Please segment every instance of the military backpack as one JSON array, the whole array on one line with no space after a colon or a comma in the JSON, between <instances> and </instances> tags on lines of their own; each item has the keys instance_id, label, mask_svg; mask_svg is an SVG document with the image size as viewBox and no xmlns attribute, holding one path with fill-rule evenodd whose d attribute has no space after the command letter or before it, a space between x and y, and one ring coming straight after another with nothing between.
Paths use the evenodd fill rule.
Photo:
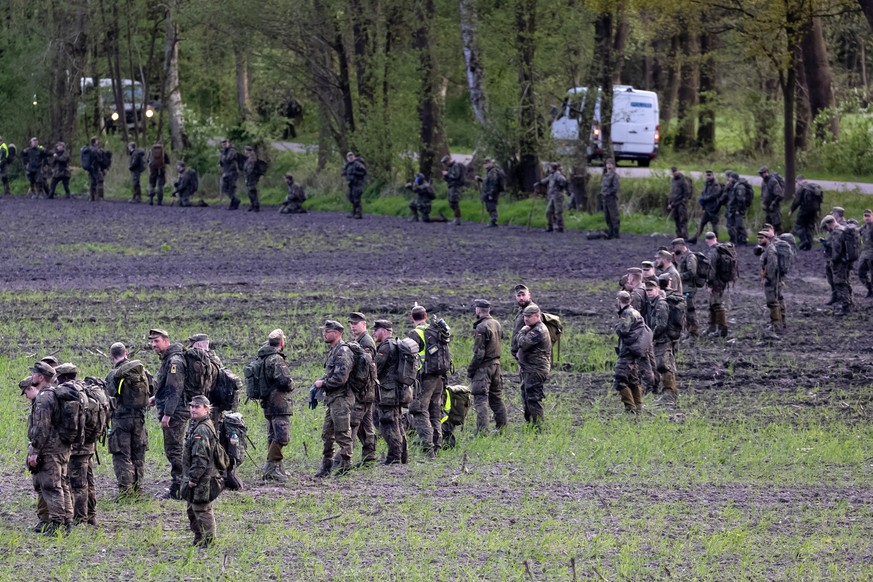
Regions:
<instances>
[{"instance_id":1,"label":"military backpack","mask_svg":"<svg viewBox=\"0 0 873 582\"><path fill-rule=\"evenodd\" d=\"M220 367L209 352L200 348L187 348L184 353L186 363L185 386L185 399L187 403L195 396L202 395L204 396L211 392L219 375Z\"/></svg>"},{"instance_id":2,"label":"military backpack","mask_svg":"<svg viewBox=\"0 0 873 582\"><path fill-rule=\"evenodd\" d=\"M796 252L794 244L795 240L791 233L785 233L776 237L772 241L776 250L778 271L781 278L787 277L793 269L795 260Z\"/></svg>"},{"instance_id":3,"label":"military backpack","mask_svg":"<svg viewBox=\"0 0 873 582\"><path fill-rule=\"evenodd\" d=\"M87 397L78 383L74 381L68 381L50 389L54 392L58 402L57 417L53 419L53 424L57 430L61 441L70 445L82 445L85 425L85 412L88 406Z\"/></svg>"},{"instance_id":4,"label":"military backpack","mask_svg":"<svg viewBox=\"0 0 873 582\"><path fill-rule=\"evenodd\" d=\"M649 326L640 318L639 324L634 325L630 331L630 336L623 344L624 348L631 357L640 358L645 356L652 345L653 339L653 332Z\"/></svg>"},{"instance_id":5,"label":"military backpack","mask_svg":"<svg viewBox=\"0 0 873 582\"><path fill-rule=\"evenodd\" d=\"M686 326L686 299L681 295L675 293L668 296L666 300L668 307L668 321L666 335L672 340L678 340Z\"/></svg>"},{"instance_id":6,"label":"military backpack","mask_svg":"<svg viewBox=\"0 0 873 582\"><path fill-rule=\"evenodd\" d=\"M141 410L148 407L151 391L151 381L142 363L138 360L127 360L114 370L114 385L107 388L114 392L111 396L115 399L116 407Z\"/></svg>"},{"instance_id":7,"label":"military backpack","mask_svg":"<svg viewBox=\"0 0 873 582\"><path fill-rule=\"evenodd\" d=\"M165 168L165 156L163 146L160 144L156 144L152 146L148 165L151 170L159 170Z\"/></svg>"},{"instance_id":8,"label":"military backpack","mask_svg":"<svg viewBox=\"0 0 873 582\"><path fill-rule=\"evenodd\" d=\"M80 148L80 163L83 170L90 172L94 166L95 162L93 154L94 153L90 145L85 145Z\"/></svg>"},{"instance_id":9,"label":"military backpack","mask_svg":"<svg viewBox=\"0 0 873 582\"><path fill-rule=\"evenodd\" d=\"M463 385L447 385L445 395L444 415L441 421L443 423L448 422L454 426L459 426L463 425L470 407L472 398L472 393L470 387Z\"/></svg>"},{"instance_id":10,"label":"military backpack","mask_svg":"<svg viewBox=\"0 0 873 582\"><path fill-rule=\"evenodd\" d=\"M207 395L214 409L222 412L229 411L235 411L239 403L239 394L244 388L242 379L231 371L225 368L220 368L217 377L212 389Z\"/></svg>"},{"instance_id":11,"label":"military backpack","mask_svg":"<svg viewBox=\"0 0 873 582\"><path fill-rule=\"evenodd\" d=\"M553 352L557 346L557 361L560 357L560 340L563 333L563 326L560 317L551 313L541 312L541 319L549 334L551 344Z\"/></svg>"},{"instance_id":12,"label":"military backpack","mask_svg":"<svg viewBox=\"0 0 873 582\"><path fill-rule=\"evenodd\" d=\"M391 338L387 340L392 348L392 361L394 382L388 381L379 384L379 403L384 406L406 406L414 399L414 388L421 365L418 349L418 344L412 339L407 337L401 339Z\"/></svg>"},{"instance_id":13,"label":"military backpack","mask_svg":"<svg viewBox=\"0 0 873 582\"><path fill-rule=\"evenodd\" d=\"M237 467L241 465L246 456L247 443L248 439L247 432L247 426L240 412L224 412L221 417L219 441L225 450L233 467Z\"/></svg>"},{"instance_id":14,"label":"military backpack","mask_svg":"<svg viewBox=\"0 0 873 582\"><path fill-rule=\"evenodd\" d=\"M726 285L734 282L738 277L738 263L736 249L732 243L719 243L716 247L716 253L715 274L717 279Z\"/></svg>"},{"instance_id":15,"label":"military backpack","mask_svg":"<svg viewBox=\"0 0 873 582\"><path fill-rule=\"evenodd\" d=\"M422 331L425 346L423 364L420 372L425 375L442 375L452 372L452 364L449 344L451 339L451 330L442 318L437 321L434 317L432 323Z\"/></svg>"},{"instance_id":16,"label":"military backpack","mask_svg":"<svg viewBox=\"0 0 873 582\"><path fill-rule=\"evenodd\" d=\"M378 381L375 363L371 354L356 341L352 341L346 343L353 355L353 365L348 380L348 386L355 395L356 399L361 402L373 402L376 398L376 388Z\"/></svg>"},{"instance_id":17,"label":"military backpack","mask_svg":"<svg viewBox=\"0 0 873 582\"><path fill-rule=\"evenodd\" d=\"M754 190L750 184L745 179L741 179L737 184L736 187L738 191L737 199L742 200L746 209L750 208L752 206L754 199Z\"/></svg>"},{"instance_id":18,"label":"military backpack","mask_svg":"<svg viewBox=\"0 0 873 582\"><path fill-rule=\"evenodd\" d=\"M264 367L265 359L259 356L247 364L244 369L244 374L247 398L253 400L259 400L268 396L269 392L266 382Z\"/></svg>"},{"instance_id":19,"label":"military backpack","mask_svg":"<svg viewBox=\"0 0 873 582\"><path fill-rule=\"evenodd\" d=\"M842 258L844 262L852 263L858 260L860 256L860 252L861 240L859 231L857 227L854 223L850 222L845 225L842 237Z\"/></svg>"},{"instance_id":20,"label":"military backpack","mask_svg":"<svg viewBox=\"0 0 873 582\"><path fill-rule=\"evenodd\" d=\"M693 253L697 260L697 265L694 283L696 287L701 288L705 286L711 275L712 271L712 265L708 256L704 252L696 251Z\"/></svg>"},{"instance_id":21,"label":"military backpack","mask_svg":"<svg viewBox=\"0 0 873 582\"><path fill-rule=\"evenodd\" d=\"M108 427L110 412L110 402L106 395L104 380L87 376L81 386L87 398L87 404L84 415L83 444L90 445L104 439Z\"/></svg>"}]
</instances>

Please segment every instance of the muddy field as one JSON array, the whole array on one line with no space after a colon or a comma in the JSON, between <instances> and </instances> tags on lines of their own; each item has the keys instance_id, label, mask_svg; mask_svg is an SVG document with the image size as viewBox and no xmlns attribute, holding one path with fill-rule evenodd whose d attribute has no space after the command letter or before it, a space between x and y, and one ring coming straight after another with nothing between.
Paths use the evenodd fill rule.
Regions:
<instances>
[{"instance_id":1,"label":"muddy field","mask_svg":"<svg viewBox=\"0 0 873 582\"><path fill-rule=\"evenodd\" d=\"M560 314L571 334L612 344L616 283L625 268L650 259L673 235L625 235L618 241L586 240L584 231L553 234L519 227L409 223L397 218L369 216L357 221L329 213L285 216L270 209L257 213L210 208L153 207L123 203L0 198L0 283L6 328L0 353L11 369L59 340L39 338L39 329L77 330L65 356L99 362L96 353L120 334L140 343L150 325L208 331L229 363L240 367L262 331L281 325L292 337L289 362L310 374L320 366L321 351L314 328L325 316L343 320L352 309L402 322L415 300L451 322L462 335L472 321L472 299L481 296L493 301L496 316L507 321L514 306L511 288L524 281L544 310ZM617 579L639 577L720 578L719 570L771 579L794 578L800 553L840 564L849 578L869 570L873 512L869 458L854 464L823 459L824 475L819 481L804 470L785 478L755 469L746 484L742 475L700 477L684 455L660 467L629 468L626 461L607 467L561 471L559 460L544 474L522 460L496 460L475 441L467 453L453 452L430 469L417 464L362 476L352 491L343 480L325 484L310 478L317 458L317 415L295 419L307 427L291 463L295 483L284 490L258 484L250 463L240 516L253 516L242 530L261 534L261 527L277 527L288 542L297 530L331 539L362 524L382 531L381 515L399 511L426 486L428 507L463 506L474 539L482 542L493 529L514 540L506 550L467 548L450 559L433 554L438 578ZM741 279L731 293L731 338L682 345L678 378L683 407L677 412L651 408L650 416L680 434L686 421L716 426L750 422L763 434L772 421L800 431L812 424L858 427L860 440L869 438L873 349L870 326L873 303L856 283L856 312L840 320L831 317L821 253L801 253L786 289L788 333L781 341L762 342L758 335L768 319L751 247L741 249ZM397 567L390 550L365 545L367 560L357 561L355 549L320 549L307 543L277 563L269 557L282 550L266 544L260 561L225 547L209 575L345 578L383 570L398 578L419 577ZM573 430L593 421L612 423L620 410L607 367L565 351L547 402ZM0 509L6 530L20 533L33 516L29 484L14 466L18 450L4 451ZM316 521L246 510L264 499L286 498L290 507L306 508L326 494L331 502ZM98 563L138 576L174 580L185 568L138 571L132 564L147 559L126 548ZM838 532L868 540L865 548L791 548L817 529L836 537ZM549 538L552 530L573 534L542 555L524 552L524 539ZM713 555L712 536L739 524L750 534ZM155 547L186 539L185 525L174 520L150 543ZM107 514L100 536L117 536L129 524L101 504ZM134 519L143 527L174 505L155 501ZM97 473L101 499L112 495L113 481L105 466ZM765 543L769 536L787 543L771 551L742 549L747 543ZM149 493L160 494L164 468L151 466ZM631 536L642 559L627 561L623 541ZM35 555L48 561L63 542L39 549ZM35 573L27 560L8 558L6 565ZM439 527L421 531L425 539L439 540L447 534ZM705 290L697 297L698 317L706 324ZM177 549L158 559L176 563L187 560ZM227 554L249 569L227 571ZM422 551L413 539L404 550L407 559ZM592 550L593 538L608 535L613 542ZM476 510L479 503L498 508L493 518ZM153 434L149 462L162 460ZM679 452L692 446L680 435L673 442ZM528 503L550 515L526 515ZM331 518L349 508L357 518ZM510 420L520 421L516 395ZM731 558L737 554L751 561L746 568ZM22 425L6 427L8 435L24 430ZM80 555L77 564L95 564ZM77 579L75 571L57 577Z\"/></svg>"}]
</instances>

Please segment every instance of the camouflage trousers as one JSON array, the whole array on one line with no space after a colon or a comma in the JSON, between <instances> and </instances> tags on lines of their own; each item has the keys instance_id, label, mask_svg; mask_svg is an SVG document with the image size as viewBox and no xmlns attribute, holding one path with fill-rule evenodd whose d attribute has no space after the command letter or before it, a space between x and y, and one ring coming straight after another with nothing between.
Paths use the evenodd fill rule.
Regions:
<instances>
[{"instance_id":1,"label":"camouflage trousers","mask_svg":"<svg viewBox=\"0 0 873 582\"><path fill-rule=\"evenodd\" d=\"M565 194L563 190L559 190L551 193L548 197L548 202L546 210L546 214L548 225L560 229L564 229L564 220L563 216L564 206L564 200Z\"/></svg>"},{"instance_id":2,"label":"camouflage trousers","mask_svg":"<svg viewBox=\"0 0 873 582\"><path fill-rule=\"evenodd\" d=\"M422 375L416 396L409 406L409 412L413 417L413 426L417 433L419 443L425 450L440 449L442 442L442 434L441 419L443 414L444 396L446 381L445 377L440 375Z\"/></svg>"},{"instance_id":3,"label":"camouflage trousers","mask_svg":"<svg viewBox=\"0 0 873 582\"><path fill-rule=\"evenodd\" d=\"M108 452L112 455L114 471L120 492L140 492L144 478L144 465L145 455L148 448L148 436L143 412L138 416L129 416L112 419L112 428L107 441Z\"/></svg>"},{"instance_id":4,"label":"camouflage trousers","mask_svg":"<svg viewBox=\"0 0 873 582\"><path fill-rule=\"evenodd\" d=\"M610 238L615 238L619 235L620 225L620 215L618 205L618 196L607 196L602 199L604 217L607 229L607 233Z\"/></svg>"},{"instance_id":5,"label":"camouflage trousers","mask_svg":"<svg viewBox=\"0 0 873 582\"><path fill-rule=\"evenodd\" d=\"M665 341L654 344L654 353L658 372L660 376L661 388L668 391L673 392L677 391L675 375L676 371L676 366L673 345L672 341Z\"/></svg>"},{"instance_id":6,"label":"camouflage trousers","mask_svg":"<svg viewBox=\"0 0 873 582\"><path fill-rule=\"evenodd\" d=\"M492 224L496 224L498 220L498 198L495 196L491 196L483 194L481 197L481 199L484 204L486 210L491 220Z\"/></svg>"},{"instance_id":7,"label":"camouflage trousers","mask_svg":"<svg viewBox=\"0 0 873 582\"><path fill-rule=\"evenodd\" d=\"M337 454L339 459L348 463L352 457L353 442L351 432L351 410L355 403L355 399L348 389L342 389L325 395L325 417L322 430L323 450L323 459L328 460L334 459L335 444L338 448Z\"/></svg>"},{"instance_id":8,"label":"camouflage trousers","mask_svg":"<svg viewBox=\"0 0 873 582\"><path fill-rule=\"evenodd\" d=\"M627 387L632 390L640 388L640 382L637 358L626 356L619 356L614 369L613 389L620 392Z\"/></svg>"},{"instance_id":9,"label":"camouflage trousers","mask_svg":"<svg viewBox=\"0 0 873 582\"><path fill-rule=\"evenodd\" d=\"M778 278L774 280L765 279L764 284L764 288L766 304L770 312L770 320L772 324L782 323L785 313L785 307L783 293L783 282Z\"/></svg>"},{"instance_id":10,"label":"camouflage trousers","mask_svg":"<svg viewBox=\"0 0 873 582\"><path fill-rule=\"evenodd\" d=\"M794 226L799 238L798 250L811 250L814 238L816 232L817 220L815 213L808 213L801 211L796 217Z\"/></svg>"},{"instance_id":11,"label":"camouflage trousers","mask_svg":"<svg viewBox=\"0 0 873 582\"><path fill-rule=\"evenodd\" d=\"M156 194L157 196L157 201L160 206L163 200L166 181L166 177L165 168L150 170L149 177L149 198L151 203Z\"/></svg>"},{"instance_id":12,"label":"camouflage trousers","mask_svg":"<svg viewBox=\"0 0 873 582\"><path fill-rule=\"evenodd\" d=\"M376 434L375 427L373 423L373 403L357 402L352 406L350 427L352 439L356 437L361 442L362 448L362 462L376 461Z\"/></svg>"},{"instance_id":13,"label":"camouflage trousers","mask_svg":"<svg viewBox=\"0 0 873 582\"><path fill-rule=\"evenodd\" d=\"M364 190L364 183L359 184L355 183L356 184L349 184L348 199L352 207L352 215L358 218L362 217L362 198Z\"/></svg>"},{"instance_id":14,"label":"camouflage trousers","mask_svg":"<svg viewBox=\"0 0 873 582\"><path fill-rule=\"evenodd\" d=\"M645 355L637 360L638 377L640 383L647 393L656 393L660 391L659 386L659 376L656 370L657 368L653 347L650 346Z\"/></svg>"},{"instance_id":15,"label":"camouflage trousers","mask_svg":"<svg viewBox=\"0 0 873 582\"><path fill-rule=\"evenodd\" d=\"M388 450L385 460L386 464L405 462L407 457L407 441L406 434L402 426L402 416L400 407L394 406L377 406L379 413L379 425L381 434L387 445Z\"/></svg>"},{"instance_id":16,"label":"camouflage trousers","mask_svg":"<svg viewBox=\"0 0 873 582\"><path fill-rule=\"evenodd\" d=\"M37 508L37 514L40 521L63 524L73 519L73 508L68 469L70 456L68 452L42 455L38 459L40 464L39 471L33 474L32 482L38 497Z\"/></svg>"},{"instance_id":17,"label":"camouflage trousers","mask_svg":"<svg viewBox=\"0 0 873 582\"><path fill-rule=\"evenodd\" d=\"M268 444L276 443L284 447L290 442L290 433L291 415L274 415L264 414L267 421L267 428ZM282 459L276 459L277 461Z\"/></svg>"},{"instance_id":18,"label":"camouflage trousers","mask_svg":"<svg viewBox=\"0 0 873 582\"><path fill-rule=\"evenodd\" d=\"M221 190L223 194L227 196L232 202L238 200L236 193L238 177L238 174L223 174L221 178Z\"/></svg>"},{"instance_id":19,"label":"camouflage trousers","mask_svg":"<svg viewBox=\"0 0 873 582\"><path fill-rule=\"evenodd\" d=\"M844 309L850 308L853 304L853 294L849 278L851 266L849 263L839 262L833 262L832 267L833 288L836 304Z\"/></svg>"},{"instance_id":20,"label":"camouflage trousers","mask_svg":"<svg viewBox=\"0 0 873 582\"><path fill-rule=\"evenodd\" d=\"M131 201L137 203L141 201L142 194L141 181L141 176L142 172L138 172L131 171L132 195Z\"/></svg>"},{"instance_id":21,"label":"camouflage trousers","mask_svg":"<svg viewBox=\"0 0 873 582\"><path fill-rule=\"evenodd\" d=\"M765 217L765 221L773 226L777 235L782 233L782 222L781 207L779 204L775 204L773 208L764 208Z\"/></svg>"},{"instance_id":22,"label":"camouflage trousers","mask_svg":"<svg viewBox=\"0 0 873 582\"><path fill-rule=\"evenodd\" d=\"M507 414L503 399L503 387L500 364L500 360L491 360L480 365L471 379L471 391L473 395L477 419L476 431L486 430L489 425L489 409L493 412L496 428L500 429L507 424Z\"/></svg>"},{"instance_id":23,"label":"camouflage trousers","mask_svg":"<svg viewBox=\"0 0 873 582\"><path fill-rule=\"evenodd\" d=\"M39 170L27 170L26 174L31 192L35 196L47 195L45 177L41 169Z\"/></svg>"},{"instance_id":24,"label":"camouflage trousers","mask_svg":"<svg viewBox=\"0 0 873 582\"><path fill-rule=\"evenodd\" d=\"M676 237L686 239L688 238L688 214L686 204L678 204L671 207L670 217L674 220L675 226Z\"/></svg>"},{"instance_id":25,"label":"camouflage trousers","mask_svg":"<svg viewBox=\"0 0 873 582\"><path fill-rule=\"evenodd\" d=\"M250 204L250 209L258 210L260 206L259 199L259 195L257 185L247 185L246 189Z\"/></svg>"},{"instance_id":26,"label":"camouflage trousers","mask_svg":"<svg viewBox=\"0 0 873 582\"><path fill-rule=\"evenodd\" d=\"M181 406L179 406L171 418L168 429L162 427L164 444L164 449L166 457L170 464L170 469L172 484L180 486L183 473L183 461L182 463L186 428L187 422L190 416L188 410Z\"/></svg>"},{"instance_id":27,"label":"camouflage trousers","mask_svg":"<svg viewBox=\"0 0 873 582\"><path fill-rule=\"evenodd\" d=\"M709 307L709 325L727 325L727 312L724 299L724 293L725 289L723 285L710 285L709 289L708 305Z\"/></svg>"},{"instance_id":28,"label":"camouflage trousers","mask_svg":"<svg viewBox=\"0 0 873 582\"><path fill-rule=\"evenodd\" d=\"M421 217L424 222L429 222L432 208L432 201L426 198L419 197L415 200L410 201L409 206L414 218L417 220L420 212Z\"/></svg>"},{"instance_id":29,"label":"camouflage trousers","mask_svg":"<svg viewBox=\"0 0 873 582\"><path fill-rule=\"evenodd\" d=\"M104 197L104 176L103 171L98 169L99 170L92 170L89 174L89 187L90 199L91 201L102 200Z\"/></svg>"},{"instance_id":30,"label":"camouflage trousers","mask_svg":"<svg viewBox=\"0 0 873 582\"><path fill-rule=\"evenodd\" d=\"M529 371L522 369L520 373L522 385L521 386L521 394L524 407L524 416L525 420L533 424L540 424L544 416L544 410L542 405L542 401L545 397L544 390L544 385L548 378L548 374L538 371Z\"/></svg>"},{"instance_id":31,"label":"camouflage trousers","mask_svg":"<svg viewBox=\"0 0 873 582\"><path fill-rule=\"evenodd\" d=\"M74 514L73 519L74 523L96 522L96 490L93 469L93 454L84 454L82 455L71 455L68 469Z\"/></svg>"},{"instance_id":32,"label":"camouflage trousers","mask_svg":"<svg viewBox=\"0 0 873 582\"><path fill-rule=\"evenodd\" d=\"M858 272L857 272L859 280L869 289L873 286L873 249L865 249L862 253L859 261Z\"/></svg>"},{"instance_id":33,"label":"camouflage trousers","mask_svg":"<svg viewBox=\"0 0 873 582\"><path fill-rule=\"evenodd\" d=\"M448 192L448 199L449 205L452 210L455 217L460 219L461 215L460 207L461 191L461 187L449 187Z\"/></svg>"},{"instance_id":34,"label":"camouflage trousers","mask_svg":"<svg viewBox=\"0 0 873 582\"><path fill-rule=\"evenodd\" d=\"M48 196L50 198L54 198L57 186L59 183L63 186L66 197L70 198L71 192L69 187L70 177L53 177L51 182L49 191Z\"/></svg>"},{"instance_id":35,"label":"camouflage trousers","mask_svg":"<svg viewBox=\"0 0 873 582\"><path fill-rule=\"evenodd\" d=\"M694 291L687 291L683 293L686 301L686 331L692 336L697 337L699 334L699 329L696 314L695 302L696 290ZM689 286L694 286L694 282L690 282Z\"/></svg>"},{"instance_id":36,"label":"camouflage trousers","mask_svg":"<svg viewBox=\"0 0 873 582\"><path fill-rule=\"evenodd\" d=\"M730 237L730 242L736 245L743 245L747 244L747 233L745 227L745 210L733 210L728 212L727 217L727 226Z\"/></svg>"},{"instance_id":37,"label":"camouflage trousers","mask_svg":"<svg viewBox=\"0 0 873 582\"><path fill-rule=\"evenodd\" d=\"M197 503L187 502L187 514L191 530L194 534L195 543L203 539L213 540L215 534L216 524L212 506L212 502L204 503Z\"/></svg>"}]
</instances>

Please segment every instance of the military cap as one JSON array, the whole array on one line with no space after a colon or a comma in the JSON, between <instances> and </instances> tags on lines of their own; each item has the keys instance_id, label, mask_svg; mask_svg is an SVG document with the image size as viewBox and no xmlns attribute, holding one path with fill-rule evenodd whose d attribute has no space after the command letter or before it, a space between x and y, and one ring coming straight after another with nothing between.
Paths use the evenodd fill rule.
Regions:
<instances>
[{"instance_id":1,"label":"military cap","mask_svg":"<svg viewBox=\"0 0 873 582\"><path fill-rule=\"evenodd\" d=\"M768 223L765 223L762 225L762 229L765 230L775 230L773 225Z\"/></svg>"},{"instance_id":2,"label":"military cap","mask_svg":"<svg viewBox=\"0 0 873 582\"><path fill-rule=\"evenodd\" d=\"M58 375L72 375L77 373L77 368L74 364L70 363L63 363L55 368L55 373Z\"/></svg>"},{"instance_id":3,"label":"military cap","mask_svg":"<svg viewBox=\"0 0 873 582\"><path fill-rule=\"evenodd\" d=\"M333 320L326 320L324 323L323 328L326 330L344 332L344 326L337 321Z\"/></svg>"},{"instance_id":4,"label":"military cap","mask_svg":"<svg viewBox=\"0 0 873 582\"><path fill-rule=\"evenodd\" d=\"M514 293L518 293L522 291L529 291L528 287L523 284L519 284L514 287Z\"/></svg>"},{"instance_id":5,"label":"military cap","mask_svg":"<svg viewBox=\"0 0 873 582\"><path fill-rule=\"evenodd\" d=\"M196 395L190 400L190 405L205 406L210 406L210 402L206 396L200 395Z\"/></svg>"},{"instance_id":6,"label":"military cap","mask_svg":"<svg viewBox=\"0 0 873 582\"><path fill-rule=\"evenodd\" d=\"M760 174L758 175L765 173L769 173L769 171L768 167L764 166L761 166L758 172Z\"/></svg>"},{"instance_id":7,"label":"military cap","mask_svg":"<svg viewBox=\"0 0 873 582\"><path fill-rule=\"evenodd\" d=\"M124 344L120 342L114 342L110 347L110 356L116 356L114 357L122 356L126 350L126 348Z\"/></svg>"},{"instance_id":8,"label":"military cap","mask_svg":"<svg viewBox=\"0 0 873 582\"><path fill-rule=\"evenodd\" d=\"M525 307L523 311L523 315L528 316L528 315L532 315L540 313L540 308L535 304L532 303Z\"/></svg>"},{"instance_id":9,"label":"military cap","mask_svg":"<svg viewBox=\"0 0 873 582\"><path fill-rule=\"evenodd\" d=\"M654 263L651 261L641 261L641 266L643 270L654 269Z\"/></svg>"},{"instance_id":10,"label":"military cap","mask_svg":"<svg viewBox=\"0 0 873 582\"><path fill-rule=\"evenodd\" d=\"M846 213L845 212L845 209L841 207L837 206L833 206L831 214L837 213L842 214Z\"/></svg>"},{"instance_id":11,"label":"military cap","mask_svg":"<svg viewBox=\"0 0 873 582\"><path fill-rule=\"evenodd\" d=\"M148 335L149 339L153 339L153 338L161 336L169 338L169 335L167 331L159 328L153 328L155 329L150 329Z\"/></svg>"},{"instance_id":12,"label":"military cap","mask_svg":"<svg viewBox=\"0 0 873 582\"><path fill-rule=\"evenodd\" d=\"M424 307L422 306L417 305L412 309L411 314L414 317L421 317L425 315L426 315L426 311Z\"/></svg>"},{"instance_id":13,"label":"military cap","mask_svg":"<svg viewBox=\"0 0 873 582\"><path fill-rule=\"evenodd\" d=\"M247 145L244 147L244 151L253 151L253 147L249 145Z\"/></svg>"},{"instance_id":14,"label":"military cap","mask_svg":"<svg viewBox=\"0 0 873 582\"><path fill-rule=\"evenodd\" d=\"M650 288L656 288L658 287L658 283L656 279L651 278L644 280L644 285L647 289Z\"/></svg>"},{"instance_id":15,"label":"military cap","mask_svg":"<svg viewBox=\"0 0 873 582\"><path fill-rule=\"evenodd\" d=\"M740 177L738 173L734 171L730 172L730 177L735 180L739 180Z\"/></svg>"},{"instance_id":16,"label":"military cap","mask_svg":"<svg viewBox=\"0 0 873 582\"><path fill-rule=\"evenodd\" d=\"M19 382L19 387L22 394L29 388L33 385L31 376L27 376Z\"/></svg>"},{"instance_id":17,"label":"military cap","mask_svg":"<svg viewBox=\"0 0 873 582\"><path fill-rule=\"evenodd\" d=\"M353 157L355 156L354 152L350 151L346 153L346 157L352 156Z\"/></svg>"},{"instance_id":18,"label":"military cap","mask_svg":"<svg viewBox=\"0 0 873 582\"><path fill-rule=\"evenodd\" d=\"M758 238L767 238L767 239L771 238L770 232L766 230L762 230L757 233Z\"/></svg>"},{"instance_id":19,"label":"military cap","mask_svg":"<svg viewBox=\"0 0 873 582\"><path fill-rule=\"evenodd\" d=\"M638 267L631 267L626 270L627 274L640 275L642 274L642 269Z\"/></svg>"},{"instance_id":20,"label":"military cap","mask_svg":"<svg viewBox=\"0 0 873 582\"><path fill-rule=\"evenodd\" d=\"M353 312L349 314L347 321L350 323L365 322L366 318L363 313L359 312Z\"/></svg>"},{"instance_id":21,"label":"military cap","mask_svg":"<svg viewBox=\"0 0 873 582\"><path fill-rule=\"evenodd\" d=\"M705 239L712 240L712 239L716 239L717 237L716 233L712 232L713 231L709 231L705 233Z\"/></svg>"},{"instance_id":22,"label":"military cap","mask_svg":"<svg viewBox=\"0 0 873 582\"><path fill-rule=\"evenodd\" d=\"M291 172L287 172L286 174L285 172L284 178L288 179L289 178L293 179L293 175Z\"/></svg>"},{"instance_id":23,"label":"military cap","mask_svg":"<svg viewBox=\"0 0 873 582\"><path fill-rule=\"evenodd\" d=\"M441 163L447 163L451 162L452 159L450 155L444 155L441 159Z\"/></svg>"},{"instance_id":24,"label":"military cap","mask_svg":"<svg viewBox=\"0 0 873 582\"><path fill-rule=\"evenodd\" d=\"M474 300L474 306L478 308L485 308L490 309L491 305L492 304L488 301L484 299L478 299Z\"/></svg>"},{"instance_id":25,"label":"military cap","mask_svg":"<svg viewBox=\"0 0 873 582\"><path fill-rule=\"evenodd\" d=\"M207 334L199 333L201 334L194 334L188 337L187 341L191 344L202 341L208 341L209 338Z\"/></svg>"},{"instance_id":26,"label":"military cap","mask_svg":"<svg viewBox=\"0 0 873 582\"><path fill-rule=\"evenodd\" d=\"M373 327L374 330L381 329L385 329L390 331L393 330L393 324L387 320L381 319L375 321Z\"/></svg>"},{"instance_id":27,"label":"military cap","mask_svg":"<svg viewBox=\"0 0 873 582\"><path fill-rule=\"evenodd\" d=\"M486 157L483 162L485 164L493 163L493 161L490 157Z\"/></svg>"},{"instance_id":28,"label":"military cap","mask_svg":"<svg viewBox=\"0 0 873 582\"><path fill-rule=\"evenodd\" d=\"M672 166L670 171L674 173L678 171L678 167L676 166Z\"/></svg>"},{"instance_id":29,"label":"military cap","mask_svg":"<svg viewBox=\"0 0 873 582\"><path fill-rule=\"evenodd\" d=\"M183 160L179 160L177 163L177 167L185 168L186 166L186 162Z\"/></svg>"},{"instance_id":30,"label":"military cap","mask_svg":"<svg viewBox=\"0 0 873 582\"><path fill-rule=\"evenodd\" d=\"M672 246L681 245L686 245L685 239L681 238L676 238L672 240L671 244Z\"/></svg>"},{"instance_id":31,"label":"military cap","mask_svg":"<svg viewBox=\"0 0 873 582\"><path fill-rule=\"evenodd\" d=\"M57 367L60 362L59 361L54 355L49 355L39 360L46 363L53 367Z\"/></svg>"},{"instance_id":32,"label":"military cap","mask_svg":"<svg viewBox=\"0 0 873 582\"><path fill-rule=\"evenodd\" d=\"M873 215L873 211L872 211L869 209L865 209L863 213L865 217L866 216L870 216Z\"/></svg>"},{"instance_id":33,"label":"military cap","mask_svg":"<svg viewBox=\"0 0 873 582\"><path fill-rule=\"evenodd\" d=\"M222 139L221 143L230 143L230 142L229 138L226 137Z\"/></svg>"},{"instance_id":34,"label":"military cap","mask_svg":"<svg viewBox=\"0 0 873 582\"><path fill-rule=\"evenodd\" d=\"M658 257L669 259L672 261L673 257L673 255L670 251L666 250L659 250L658 253Z\"/></svg>"},{"instance_id":35,"label":"military cap","mask_svg":"<svg viewBox=\"0 0 873 582\"><path fill-rule=\"evenodd\" d=\"M836 220L833 215L826 215L822 220L820 224L820 228L824 228L824 227L829 224L833 224L837 221Z\"/></svg>"},{"instance_id":36,"label":"military cap","mask_svg":"<svg viewBox=\"0 0 873 582\"><path fill-rule=\"evenodd\" d=\"M709 175L713 175L714 174L713 170L709 169L707 169L706 171L705 169L705 174Z\"/></svg>"},{"instance_id":37,"label":"military cap","mask_svg":"<svg viewBox=\"0 0 873 582\"><path fill-rule=\"evenodd\" d=\"M279 328L272 330L268 335L268 340L273 341L279 340L285 338L283 330Z\"/></svg>"},{"instance_id":38,"label":"military cap","mask_svg":"<svg viewBox=\"0 0 873 582\"><path fill-rule=\"evenodd\" d=\"M629 302L631 297L629 293L626 291L622 290L617 293L617 298L623 303L627 303Z\"/></svg>"},{"instance_id":39,"label":"military cap","mask_svg":"<svg viewBox=\"0 0 873 582\"><path fill-rule=\"evenodd\" d=\"M39 373L48 378L54 377L55 373L55 369L47 363L42 361L37 361L31 369L32 373L33 372Z\"/></svg>"}]
</instances>

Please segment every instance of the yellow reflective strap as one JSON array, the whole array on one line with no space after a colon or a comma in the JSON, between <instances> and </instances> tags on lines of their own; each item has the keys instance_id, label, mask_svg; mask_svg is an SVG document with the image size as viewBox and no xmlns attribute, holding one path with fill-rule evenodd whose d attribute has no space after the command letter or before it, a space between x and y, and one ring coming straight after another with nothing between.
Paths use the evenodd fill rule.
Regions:
<instances>
[{"instance_id":1,"label":"yellow reflective strap","mask_svg":"<svg viewBox=\"0 0 873 582\"><path fill-rule=\"evenodd\" d=\"M444 423L448 420L448 414L451 409L451 392L447 389L445 393L446 395L446 403L444 406L444 411L445 413L439 422Z\"/></svg>"},{"instance_id":2,"label":"yellow reflective strap","mask_svg":"<svg viewBox=\"0 0 873 582\"><path fill-rule=\"evenodd\" d=\"M120 395L121 393L121 388L124 380L123 378L119 381L118 386L117 394Z\"/></svg>"}]
</instances>

